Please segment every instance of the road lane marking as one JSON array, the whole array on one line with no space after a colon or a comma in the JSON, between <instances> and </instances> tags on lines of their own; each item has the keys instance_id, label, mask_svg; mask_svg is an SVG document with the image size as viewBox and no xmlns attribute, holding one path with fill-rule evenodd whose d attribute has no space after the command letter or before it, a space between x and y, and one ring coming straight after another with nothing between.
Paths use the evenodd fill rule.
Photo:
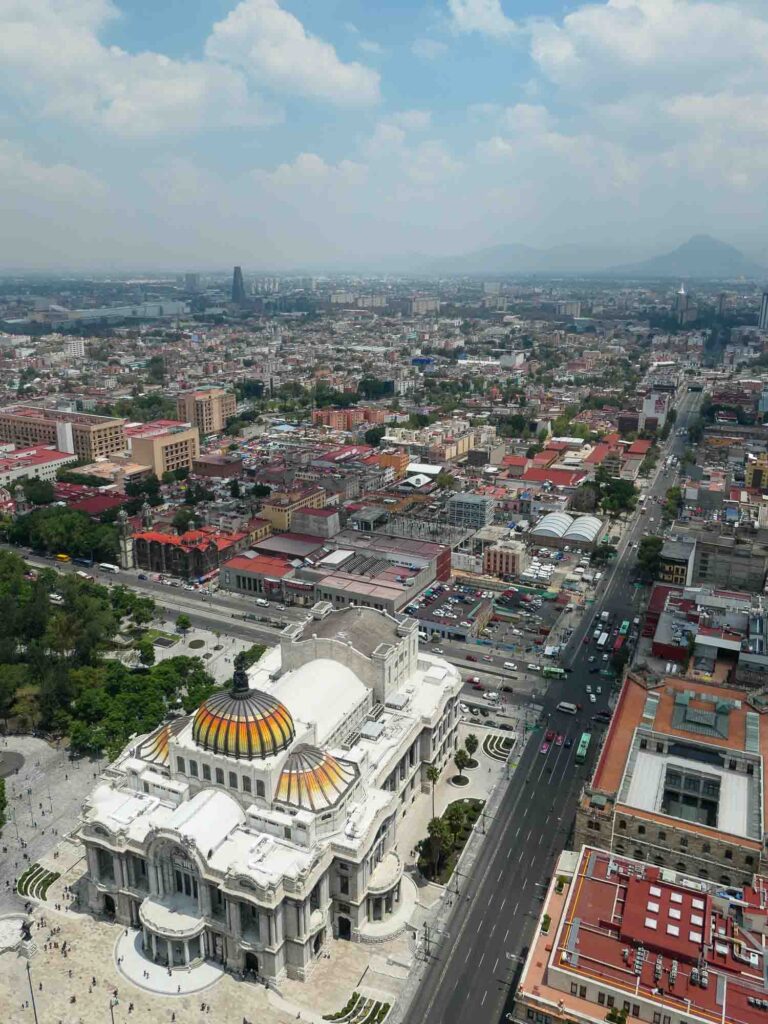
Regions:
<instances>
[{"instance_id":1,"label":"road lane marking","mask_svg":"<svg viewBox=\"0 0 768 1024\"><path fill-rule=\"evenodd\" d=\"M506 898L504 898L504 899L499 909L501 910L499 911L503 910L504 907L506 902Z\"/></svg>"},{"instance_id":2,"label":"road lane marking","mask_svg":"<svg viewBox=\"0 0 768 1024\"><path fill-rule=\"evenodd\" d=\"M494 975L498 967L499 962L499 958L497 956L493 969L493 971Z\"/></svg>"},{"instance_id":3,"label":"road lane marking","mask_svg":"<svg viewBox=\"0 0 768 1024\"><path fill-rule=\"evenodd\" d=\"M497 881L498 883L501 879L503 874L503 868L499 873L497 877Z\"/></svg>"},{"instance_id":4,"label":"road lane marking","mask_svg":"<svg viewBox=\"0 0 768 1024\"><path fill-rule=\"evenodd\" d=\"M470 955L472 951L471 948L467 953L466 957L465 958L465 964L469 958Z\"/></svg>"},{"instance_id":5,"label":"road lane marking","mask_svg":"<svg viewBox=\"0 0 768 1024\"><path fill-rule=\"evenodd\" d=\"M487 995L487 990L485 990L483 994L483 997L481 1002L481 1006L484 1005L485 1000Z\"/></svg>"},{"instance_id":6,"label":"road lane marking","mask_svg":"<svg viewBox=\"0 0 768 1024\"><path fill-rule=\"evenodd\" d=\"M484 956L485 954L484 951L478 963L478 967L481 966L484 960Z\"/></svg>"},{"instance_id":7,"label":"road lane marking","mask_svg":"<svg viewBox=\"0 0 768 1024\"><path fill-rule=\"evenodd\" d=\"M519 904L519 900L515 905L514 912L513 910L513 915L517 913L517 911ZM510 932L507 932L507 936L509 933ZM505 937L505 942L506 940L506 935Z\"/></svg>"},{"instance_id":8,"label":"road lane marking","mask_svg":"<svg viewBox=\"0 0 768 1024\"><path fill-rule=\"evenodd\" d=\"M515 833L515 837L516 839L520 831L520 827L519 825Z\"/></svg>"}]
</instances>

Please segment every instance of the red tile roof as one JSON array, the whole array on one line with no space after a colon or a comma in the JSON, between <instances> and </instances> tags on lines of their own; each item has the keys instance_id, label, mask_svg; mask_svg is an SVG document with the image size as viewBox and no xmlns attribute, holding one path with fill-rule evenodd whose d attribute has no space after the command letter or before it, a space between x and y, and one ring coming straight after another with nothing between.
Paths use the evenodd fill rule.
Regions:
<instances>
[{"instance_id":1,"label":"red tile roof","mask_svg":"<svg viewBox=\"0 0 768 1024\"><path fill-rule=\"evenodd\" d=\"M549 483L555 486L573 487L585 479L586 473L581 471L557 470L546 468L540 469L532 468L526 470L522 475L521 479L526 482L535 483Z\"/></svg>"}]
</instances>

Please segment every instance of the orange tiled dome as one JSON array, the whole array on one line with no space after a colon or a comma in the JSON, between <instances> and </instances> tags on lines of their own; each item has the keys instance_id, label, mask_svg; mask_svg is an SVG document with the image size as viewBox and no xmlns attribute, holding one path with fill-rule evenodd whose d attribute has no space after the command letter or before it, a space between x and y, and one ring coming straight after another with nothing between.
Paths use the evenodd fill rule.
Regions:
<instances>
[{"instance_id":1,"label":"orange tiled dome","mask_svg":"<svg viewBox=\"0 0 768 1024\"><path fill-rule=\"evenodd\" d=\"M319 811L334 806L357 777L357 767L349 762L341 761L311 745L301 744L288 756L279 778L275 797L276 801L311 811Z\"/></svg>"},{"instance_id":2,"label":"orange tiled dome","mask_svg":"<svg viewBox=\"0 0 768 1024\"><path fill-rule=\"evenodd\" d=\"M192 732L193 740L204 749L215 753L243 759L267 758L289 747L295 736L295 728L290 712L280 701L261 691L249 689L245 672L236 672L233 687L230 691L217 693L208 698L195 713Z\"/></svg>"}]
</instances>

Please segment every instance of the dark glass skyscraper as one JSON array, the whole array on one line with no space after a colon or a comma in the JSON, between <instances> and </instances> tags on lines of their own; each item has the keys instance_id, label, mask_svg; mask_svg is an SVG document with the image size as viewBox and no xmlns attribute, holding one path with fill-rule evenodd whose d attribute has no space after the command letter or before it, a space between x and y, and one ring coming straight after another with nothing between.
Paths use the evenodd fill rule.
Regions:
<instances>
[{"instance_id":1,"label":"dark glass skyscraper","mask_svg":"<svg viewBox=\"0 0 768 1024\"><path fill-rule=\"evenodd\" d=\"M240 266L235 266L233 272L232 293L231 298L233 303L237 305L243 305L246 298L242 270Z\"/></svg>"}]
</instances>

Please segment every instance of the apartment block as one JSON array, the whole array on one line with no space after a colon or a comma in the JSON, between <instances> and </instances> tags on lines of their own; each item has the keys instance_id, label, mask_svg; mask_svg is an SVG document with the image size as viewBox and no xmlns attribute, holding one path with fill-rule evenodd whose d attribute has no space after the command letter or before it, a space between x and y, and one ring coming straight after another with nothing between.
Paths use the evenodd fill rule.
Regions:
<instances>
[{"instance_id":1,"label":"apartment block","mask_svg":"<svg viewBox=\"0 0 768 1024\"><path fill-rule=\"evenodd\" d=\"M592 1024L596 1022L660 1024L751 1024L762 1019L768 1009L765 951L766 923L766 879L754 875L740 888L732 888L586 846L578 854L562 853L548 891L517 989L513 1010L505 1019L522 1024Z\"/></svg>"},{"instance_id":2,"label":"apartment block","mask_svg":"<svg viewBox=\"0 0 768 1024\"><path fill-rule=\"evenodd\" d=\"M77 454L78 459L88 462L126 451L127 442L124 430L125 420L121 419L31 406L18 405L0 410L0 442L12 443L20 447L33 447L37 445L53 445L60 451Z\"/></svg>"},{"instance_id":3,"label":"apartment block","mask_svg":"<svg viewBox=\"0 0 768 1024\"><path fill-rule=\"evenodd\" d=\"M144 424L130 424L125 428L134 461L150 467L159 478L166 472L171 472L181 469L191 470L199 454L199 435L198 428L187 423L169 420L159 420Z\"/></svg>"},{"instance_id":4,"label":"apartment block","mask_svg":"<svg viewBox=\"0 0 768 1024\"><path fill-rule=\"evenodd\" d=\"M722 886L743 885L766 866L764 764L768 749L768 734L761 708L748 691L671 676L651 683L636 675L626 677L592 780L583 790L576 813L575 846L589 844L660 867L714 881Z\"/></svg>"},{"instance_id":5,"label":"apartment block","mask_svg":"<svg viewBox=\"0 0 768 1024\"><path fill-rule=\"evenodd\" d=\"M177 396L177 415L179 419L190 423L197 428L201 436L218 433L225 427L227 420L236 415L236 395L221 388L209 388L181 394Z\"/></svg>"},{"instance_id":6,"label":"apartment block","mask_svg":"<svg viewBox=\"0 0 768 1024\"><path fill-rule=\"evenodd\" d=\"M495 502L491 497L469 493L461 493L450 498L447 504L447 510L448 522L453 526L476 530L493 523L495 508Z\"/></svg>"},{"instance_id":7,"label":"apartment block","mask_svg":"<svg viewBox=\"0 0 768 1024\"><path fill-rule=\"evenodd\" d=\"M273 493L270 497L265 499L260 512L261 517L268 520L276 532L286 532L291 530L293 515L298 511L305 508L323 508L327 499L325 490L319 487L308 486L296 488L290 491Z\"/></svg>"}]
</instances>

